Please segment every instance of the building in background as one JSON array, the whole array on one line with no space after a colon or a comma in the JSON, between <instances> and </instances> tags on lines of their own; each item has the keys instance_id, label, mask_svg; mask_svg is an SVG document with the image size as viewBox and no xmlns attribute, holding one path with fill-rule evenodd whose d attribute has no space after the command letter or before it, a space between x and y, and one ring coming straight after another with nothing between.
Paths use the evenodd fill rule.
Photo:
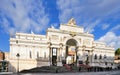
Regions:
<instances>
[{"instance_id":1,"label":"building in background","mask_svg":"<svg viewBox=\"0 0 120 75\"><path fill-rule=\"evenodd\" d=\"M4 60L4 51L3 53L0 49L0 60Z\"/></svg>"},{"instance_id":2,"label":"building in background","mask_svg":"<svg viewBox=\"0 0 120 75\"><path fill-rule=\"evenodd\" d=\"M89 33L87 33L85 32L83 27L77 26L75 21L72 17L67 24L60 24L60 28L58 29L53 28L55 27L49 28L47 29L46 34L47 35L42 35L31 33L32 34L22 33L16 33L15 38L10 38L10 56L9 60L10 64L9 67L9 71L15 72L20 71L24 69L28 69L36 67L45 66L55 65L58 66L62 66L62 62L63 60L68 64L78 64L78 62L80 62L87 65L93 66L108 67L112 67L114 62L114 48L111 47L106 45L104 42L99 42L94 40L94 35Z\"/></svg>"},{"instance_id":3,"label":"building in background","mask_svg":"<svg viewBox=\"0 0 120 75\"><path fill-rule=\"evenodd\" d=\"M115 60L114 61L115 67L116 69L120 69L120 55L115 55Z\"/></svg>"},{"instance_id":4,"label":"building in background","mask_svg":"<svg viewBox=\"0 0 120 75\"><path fill-rule=\"evenodd\" d=\"M8 62L5 58L5 52L0 51L0 72L7 72L8 70Z\"/></svg>"},{"instance_id":5,"label":"building in background","mask_svg":"<svg viewBox=\"0 0 120 75\"><path fill-rule=\"evenodd\" d=\"M120 48L118 48L115 52L115 56L114 61L115 67L116 69L120 69Z\"/></svg>"}]
</instances>

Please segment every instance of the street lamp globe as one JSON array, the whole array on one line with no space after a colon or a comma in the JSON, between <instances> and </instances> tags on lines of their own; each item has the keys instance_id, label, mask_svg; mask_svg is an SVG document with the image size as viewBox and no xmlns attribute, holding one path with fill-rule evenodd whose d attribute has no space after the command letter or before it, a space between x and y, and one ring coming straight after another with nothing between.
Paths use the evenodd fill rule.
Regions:
<instances>
[{"instance_id":1,"label":"street lamp globe","mask_svg":"<svg viewBox=\"0 0 120 75\"><path fill-rule=\"evenodd\" d=\"M16 56L19 57L20 57L20 54L18 52Z\"/></svg>"}]
</instances>

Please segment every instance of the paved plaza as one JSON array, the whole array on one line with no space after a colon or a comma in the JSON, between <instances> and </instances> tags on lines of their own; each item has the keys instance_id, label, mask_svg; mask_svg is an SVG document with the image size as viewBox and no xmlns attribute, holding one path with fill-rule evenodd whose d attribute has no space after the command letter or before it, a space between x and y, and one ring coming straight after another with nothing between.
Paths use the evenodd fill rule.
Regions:
<instances>
[{"instance_id":1,"label":"paved plaza","mask_svg":"<svg viewBox=\"0 0 120 75\"><path fill-rule=\"evenodd\" d=\"M51 74L47 73L49 74L44 73L36 74L22 74L25 75L120 75L120 71L110 71L108 72L85 72L73 73L49 73Z\"/></svg>"},{"instance_id":2,"label":"paved plaza","mask_svg":"<svg viewBox=\"0 0 120 75\"><path fill-rule=\"evenodd\" d=\"M98 72L83 72L69 73L29 73L21 74L23 73L17 74L7 74L3 73L5 74L0 74L1 75L120 75L120 70L116 70L118 71L112 71Z\"/></svg>"}]
</instances>

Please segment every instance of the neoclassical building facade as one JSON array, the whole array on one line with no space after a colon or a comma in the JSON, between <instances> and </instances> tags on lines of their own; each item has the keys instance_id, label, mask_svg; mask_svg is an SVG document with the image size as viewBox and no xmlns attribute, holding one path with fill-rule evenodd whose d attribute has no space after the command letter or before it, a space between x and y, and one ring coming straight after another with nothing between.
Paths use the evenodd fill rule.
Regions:
<instances>
[{"instance_id":1,"label":"neoclassical building facade","mask_svg":"<svg viewBox=\"0 0 120 75\"><path fill-rule=\"evenodd\" d=\"M10 38L10 55L9 62L10 60L9 71L15 72L19 70L20 71L24 69L28 69L36 67L45 66L55 65L58 66L62 66L62 62L63 60L66 61L66 64L78 63L79 62L87 65L94 66L100 66L102 67L113 66L114 58L114 48L111 47L106 45L104 42L99 42L94 40L94 35L89 33L84 32L84 28L76 25L76 23L74 19L73 18L69 20L67 24L60 24L60 28L58 29L53 28L55 27L49 28L47 29L46 34L47 35L42 35L31 33L32 34L22 33L16 33L15 38ZM18 55L19 53L19 57Z\"/></svg>"}]
</instances>

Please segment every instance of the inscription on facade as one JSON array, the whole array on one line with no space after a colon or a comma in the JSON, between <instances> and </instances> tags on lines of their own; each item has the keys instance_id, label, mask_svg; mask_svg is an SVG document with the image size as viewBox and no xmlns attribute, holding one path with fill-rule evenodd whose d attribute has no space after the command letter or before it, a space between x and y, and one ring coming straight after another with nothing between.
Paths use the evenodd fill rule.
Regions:
<instances>
[{"instance_id":1,"label":"inscription on facade","mask_svg":"<svg viewBox=\"0 0 120 75\"><path fill-rule=\"evenodd\" d=\"M89 39L85 39L83 43L85 45L90 45L90 40Z\"/></svg>"},{"instance_id":2,"label":"inscription on facade","mask_svg":"<svg viewBox=\"0 0 120 75\"><path fill-rule=\"evenodd\" d=\"M56 35L52 35L52 41L58 41L59 39L60 38Z\"/></svg>"}]
</instances>

